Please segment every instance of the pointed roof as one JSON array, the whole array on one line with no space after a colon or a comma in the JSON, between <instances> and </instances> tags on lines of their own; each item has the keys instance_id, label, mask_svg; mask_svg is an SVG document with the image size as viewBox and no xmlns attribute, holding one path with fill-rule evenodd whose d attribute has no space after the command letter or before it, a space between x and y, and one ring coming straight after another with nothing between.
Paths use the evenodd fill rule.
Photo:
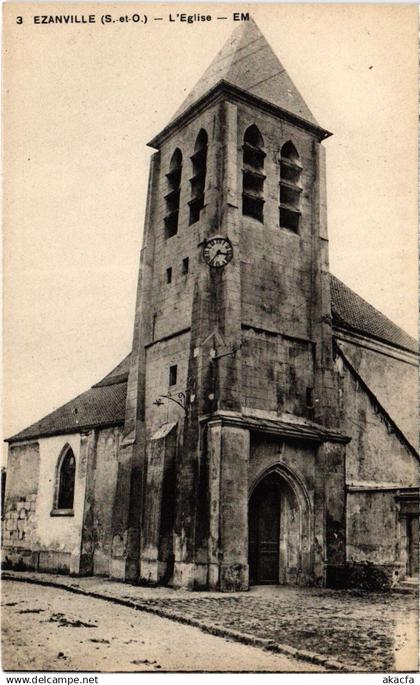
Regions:
<instances>
[{"instance_id":1,"label":"pointed roof","mask_svg":"<svg viewBox=\"0 0 420 685\"><path fill-rule=\"evenodd\" d=\"M291 79L254 21L250 19L237 27L173 117L170 124L184 114L189 108L193 104L218 83L224 81L237 87L317 126L317 122Z\"/></svg>"}]
</instances>

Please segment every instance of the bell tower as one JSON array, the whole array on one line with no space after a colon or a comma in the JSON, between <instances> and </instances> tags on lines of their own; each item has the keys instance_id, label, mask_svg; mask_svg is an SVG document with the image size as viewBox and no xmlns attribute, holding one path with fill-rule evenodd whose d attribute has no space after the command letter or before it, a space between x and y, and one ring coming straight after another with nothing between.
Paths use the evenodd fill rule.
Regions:
<instances>
[{"instance_id":1,"label":"bell tower","mask_svg":"<svg viewBox=\"0 0 420 685\"><path fill-rule=\"evenodd\" d=\"M276 557L280 580L325 583L328 565L340 565L344 560L344 504L336 486L344 479L344 437L337 432L336 399L332 370L332 348L323 139L331 134L321 128L253 20L239 26L163 131L149 143L156 151L152 157L126 410L125 435L120 453L111 567L114 577L187 587L232 590L248 589L249 575L248 503L251 490L267 470L277 468L284 492L284 511L304 517L305 536L285 532ZM334 528L335 537L328 534L328 520Z\"/></svg>"}]
</instances>

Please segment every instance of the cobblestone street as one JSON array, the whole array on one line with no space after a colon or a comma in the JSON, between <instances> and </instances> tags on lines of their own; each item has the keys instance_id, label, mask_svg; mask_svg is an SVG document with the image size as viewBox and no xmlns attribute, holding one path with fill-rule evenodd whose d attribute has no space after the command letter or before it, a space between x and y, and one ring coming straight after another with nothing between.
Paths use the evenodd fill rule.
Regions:
<instances>
[{"instance_id":1,"label":"cobblestone street","mask_svg":"<svg viewBox=\"0 0 420 685\"><path fill-rule=\"evenodd\" d=\"M193 627L103 600L72 594L61 589L5 581L2 594L2 667L7 670L84 671L115 672L223 671L292 672L317 672L326 670L309 663L204 633Z\"/></svg>"},{"instance_id":2,"label":"cobblestone street","mask_svg":"<svg viewBox=\"0 0 420 685\"><path fill-rule=\"evenodd\" d=\"M417 662L415 638L417 633L415 607L412 598L370 594L364 598L340 592L265 588L257 593L237 596L186 599L148 600L149 604L154 603L212 623L216 622L239 631L270 639L296 648L315 652L343 661L359 670L404 670L417 669Z\"/></svg>"},{"instance_id":3,"label":"cobblestone street","mask_svg":"<svg viewBox=\"0 0 420 685\"><path fill-rule=\"evenodd\" d=\"M357 671L417 670L418 657L417 642L417 615L418 599L416 595L350 592L311 588L273 587L255 587L250 592L237 594L191 593L163 588L146 588L127 585L97 578L80 579L42 574L35 575L41 581L62 583L72 588L132 602L138 607L203 623L229 629L250 636L259 637L297 649L315 653L339 661ZM31 578L30 573L9 575Z\"/></svg>"}]
</instances>

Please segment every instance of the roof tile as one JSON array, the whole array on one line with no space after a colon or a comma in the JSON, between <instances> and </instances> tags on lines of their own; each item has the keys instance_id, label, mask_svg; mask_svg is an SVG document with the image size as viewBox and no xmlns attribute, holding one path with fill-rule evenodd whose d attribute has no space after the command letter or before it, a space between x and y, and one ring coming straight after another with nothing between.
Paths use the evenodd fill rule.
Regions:
<instances>
[{"instance_id":1,"label":"roof tile","mask_svg":"<svg viewBox=\"0 0 420 685\"><path fill-rule=\"evenodd\" d=\"M418 353L418 346L417 341L353 291L335 276L330 273L331 303L333 322L355 331L360 332L395 346Z\"/></svg>"},{"instance_id":2,"label":"roof tile","mask_svg":"<svg viewBox=\"0 0 420 685\"><path fill-rule=\"evenodd\" d=\"M123 424L125 416L126 382L104 386L93 387L20 432L8 439L7 442L12 442L37 438L41 436L49 436L79 431L100 426Z\"/></svg>"}]
</instances>

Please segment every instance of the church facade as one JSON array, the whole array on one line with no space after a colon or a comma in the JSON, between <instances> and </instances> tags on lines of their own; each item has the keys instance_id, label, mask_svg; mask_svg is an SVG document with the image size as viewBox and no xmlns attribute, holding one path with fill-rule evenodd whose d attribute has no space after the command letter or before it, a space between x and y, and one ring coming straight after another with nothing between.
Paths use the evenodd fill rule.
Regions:
<instances>
[{"instance_id":1,"label":"church facade","mask_svg":"<svg viewBox=\"0 0 420 685\"><path fill-rule=\"evenodd\" d=\"M331 134L319 125L256 25L251 20L237 29L164 130L149 143L155 150L151 162L132 351L115 369L86 392L9 439L9 456L3 523L3 558L7 566L84 575L96 574L126 581L239 592L254 583L343 586L369 574L388 586L418 575L418 460L416 418L417 344L412 338L329 273L324 139Z\"/></svg>"}]
</instances>

